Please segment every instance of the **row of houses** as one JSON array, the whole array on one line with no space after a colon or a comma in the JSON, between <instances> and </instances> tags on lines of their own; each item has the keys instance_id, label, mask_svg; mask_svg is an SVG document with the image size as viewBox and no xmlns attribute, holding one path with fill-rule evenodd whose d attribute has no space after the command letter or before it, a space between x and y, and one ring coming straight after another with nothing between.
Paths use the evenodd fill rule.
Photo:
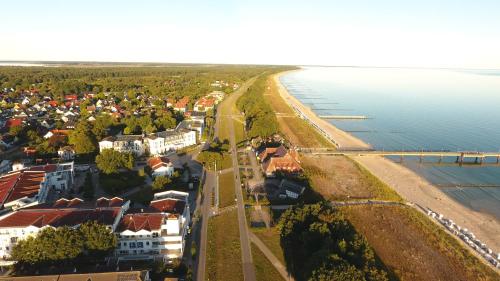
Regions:
<instances>
[{"instance_id":1,"label":"row of houses","mask_svg":"<svg viewBox=\"0 0 500 281\"><path fill-rule=\"evenodd\" d=\"M65 226L75 228L87 221L95 221L108 227L117 237L118 242L113 256L119 260L157 260L168 261L182 257L185 246L185 240L190 224L190 210L188 202L188 193L173 191L168 191L155 194L149 206L141 209L130 209L130 202L117 197L111 198L103 197L93 202L86 202L78 198L70 199L63 198L51 203L43 203L15 210L0 217L0 255L5 261L9 258L13 248L19 240L34 236L42 230L49 227L56 228Z\"/></svg>"}]
</instances>

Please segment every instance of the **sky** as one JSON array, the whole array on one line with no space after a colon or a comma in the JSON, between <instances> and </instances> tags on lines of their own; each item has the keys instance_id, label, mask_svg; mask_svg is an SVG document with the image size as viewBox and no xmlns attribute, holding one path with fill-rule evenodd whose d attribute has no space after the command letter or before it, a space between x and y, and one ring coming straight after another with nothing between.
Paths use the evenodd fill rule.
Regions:
<instances>
[{"instance_id":1,"label":"sky","mask_svg":"<svg viewBox=\"0 0 500 281\"><path fill-rule=\"evenodd\" d=\"M263 1L259 0L245 1L215 0L211 1L178 0L85 0L60 1L52 0L0 0L1 17L0 24L0 60L59 61L167 62L184 63L275 64L308 65L335 65L421 67L500 68L500 0L351 0Z\"/></svg>"}]
</instances>

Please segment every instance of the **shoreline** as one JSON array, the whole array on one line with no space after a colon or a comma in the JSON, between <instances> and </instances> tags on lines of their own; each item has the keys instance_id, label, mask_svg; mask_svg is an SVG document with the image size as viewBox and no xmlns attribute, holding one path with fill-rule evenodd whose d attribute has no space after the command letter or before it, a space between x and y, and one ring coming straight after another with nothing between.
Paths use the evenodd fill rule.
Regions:
<instances>
[{"instance_id":1,"label":"shoreline","mask_svg":"<svg viewBox=\"0 0 500 281\"><path fill-rule=\"evenodd\" d=\"M467 228L471 231L482 241L495 251L495 253L500 251L500 222L491 215L473 210L457 202L428 181L413 171L386 158L380 157L357 156L351 158L368 170L375 176L385 183L398 193L404 200L442 214L446 217L451 219L461 226ZM302 115L318 126L318 131L323 131L323 135L334 142L339 148L348 149L370 149L370 145L346 132L339 129L332 124L320 118L308 107L304 105L296 98L291 95L278 78L291 72L290 70L273 75L272 79L276 85L279 93L283 100L295 110L297 114Z\"/></svg>"}]
</instances>

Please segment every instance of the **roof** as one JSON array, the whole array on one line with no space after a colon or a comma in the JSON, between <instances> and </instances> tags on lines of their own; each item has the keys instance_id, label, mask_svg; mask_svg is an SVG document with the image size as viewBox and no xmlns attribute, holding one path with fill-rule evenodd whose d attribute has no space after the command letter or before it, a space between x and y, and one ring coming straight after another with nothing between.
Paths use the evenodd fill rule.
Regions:
<instances>
[{"instance_id":1,"label":"roof","mask_svg":"<svg viewBox=\"0 0 500 281\"><path fill-rule=\"evenodd\" d=\"M41 276L34 276L12 277L0 277L0 281L142 281L146 280L146 276L148 275L148 271L130 271L128 272L110 272L96 273L74 274L49 275Z\"/></svg>"},{"instance_id":2,"label":"roof","mask_svg":"<svg viewBox=\"0 0 500 281\"><path fill-rule=\"evenodd\" d=\"M115 219L119 215L121 208L116 208L104 209L98 209L62 208L34 209L21 209L0 220L0 227L22 227L35 226L39 228L46 226L58 227L65 226L75 226L92 220L105 225L112 225Z\"/></svg>"},{"instance_id":3,"label":"roof","mask_svg":"<svg viewBox=\"0 0 500 281\"><path fill-rule=\"evenodd\" d=\"M302 171L302 169L299 163L292 157L289 154L283 157L272 157L263 163L263 170L267 173L273 173L278 170L281 171L295 173L293 172L298 172Z\"/></svg>"},{"instance_id":4,"label":"roof","mask_svg":"<svg viewBox=\"0 0 500 281\"><path fill-rule=\"evenodd\" d=\"M26 208L24 209L53 209L55 208L60 209L64 208L87 209L99 208L101 209L119 207L124 206L125 202L122 198L116 197L110 199L105 197L101 197L94 202L87 201L83 201L83 200L79 198L75 198L71 199L61 198L56 201L52 203L45 203Z\"/></svg>"},{"instance_id":5,"label":"roof","mask_svg":"<svg viewBox=\"0 0 500 281\"><path fill-rule=\"evenodd\" d=\"M167 213L180 214L184 211L186 204L187 203L183 200L179 200L170 198L165 198L167 199L162 199L151 201L150 205L150 209L153 211L162 212Z\"/></svg>"},{"instance_id":6,"label":"roof","mask_svg":"<svg viewBox=\"0 0 500 281\"><path fill-rule=\"evenodd\" d=\"M21 126L24 119L22 118L10 118L12 119L8 119L4 125L5 128L9 129L13 127L20 126Z\"/></svg>"},{"instance_id":7,"label":"roof","mask_svg":"<svg viewBox=\"0 0 500 281\"><path fill-rule=\"evenodd\" d=\"M123 217L118 228L120 232L122 231L129 230L135 232L142 230L152 231L153 230L160 230L164 216L163 214L159 213L136 213L134 214L128 214Z\"/></svg>"},{"instance_id":8,"label":"roof","mask_svg":"<svg viewBox=\"0 0 500 281\"><path fill-rule=\"evenodd\" d=\"M39 192L41 184L45 179L45 173L41 171L19 171L17 172L10 173L0 177L0 205L3 205L9 202L11 202L24 197L32 197L36 196Z\"/></svg>"},{"instance_id":9,"label":"roof","mask_svg":"<svg viewBox=\"0 0 500 281\"><path fill-rule=\"evenodd\" d=\"M304 191L305 187L295 182L285 179L283 179L280 184L280 188L285 188L283 189L288 190L295 193L300 194Z\"/></svg>"},{"instance_id":10,"label":"roof","mask_svg":"<svg viewBox=\"0 0 500 281\"><path fill-rule=\"evenodd\" d=\"M149 159L148 160L148 166L151 167L152 170L156 170L161 167L167 167L172 165L170 160L166 157L153 157Z\"/></svg>"},{"instance_id":11,"label":"roof","mask_svg":"<svg viewBox=\"0 0 500 281\"><path fill-rule=\"evenodd\" d=\"M142 140L142 135L119 135L115 136L112 136L104 138L102 141L108 141L112 142L117 141L131 141Z\"/></svg>"},{"instance_id":12,"label":"roof","mask_svg":"<svg viewBox=\"0 0 500 281\"><path fill-rule=\"evenodd\" d=\"M288 152L286 148L282 145L281 145L277 147L267 147L258 155L261 161L265 161L270 157L281 157L285 156Z\"/></svg>"}]
</instances>

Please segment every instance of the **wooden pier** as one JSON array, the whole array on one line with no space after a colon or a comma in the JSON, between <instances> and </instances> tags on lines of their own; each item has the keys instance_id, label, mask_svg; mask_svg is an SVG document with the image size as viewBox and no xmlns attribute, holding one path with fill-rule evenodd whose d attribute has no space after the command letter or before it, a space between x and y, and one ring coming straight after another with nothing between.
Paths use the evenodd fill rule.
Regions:
<instances>
[{"instance_id":1,"label":"wooden pier","mask_svg":"<svg viewBox=\"0 0 500 281\"><path fill-rule=\"evenodd\" d=\"M439 159L439 161L446 157L452 157L456 158L456 163L462 164L467 159L473 159L475 163L481 164L486 161L484 160L493 158L497 164L500 163L500 152L487 152L465 151L434 151L430 150L414 151L389 151L367 150L337 150L318 148L298 148L298 152L315 155L327 155L336 156L334 155L342 156L387 156L402 157L418 157L422 162L425 157L435 157Z\"/></svg>"}]
</instances>

